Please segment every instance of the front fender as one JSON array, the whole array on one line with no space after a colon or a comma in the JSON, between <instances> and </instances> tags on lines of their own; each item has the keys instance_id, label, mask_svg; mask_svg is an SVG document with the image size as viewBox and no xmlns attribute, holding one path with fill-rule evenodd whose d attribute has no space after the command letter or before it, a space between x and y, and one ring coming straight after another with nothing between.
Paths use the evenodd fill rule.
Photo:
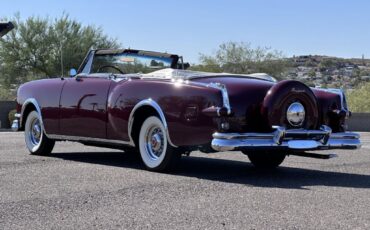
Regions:
<instances>
[{"instance_id":1,"label":"front fender","mask_svg":"<svg viewBox=\"0 0 370 230\"><path fill-rule=\"evenodd\" d=\"M24 84L19 87L17 94L17 98L18 110L21 114L21 118L20 127L22 131L27 114L28 110L26 109L29 105L33 105L36 110L40 113L45 130L46 134L53 134L58 133L59 129L59 103L61 91L63 86L65 82L59 78L54 79L48 79L32 81Z\"/></svg>"}]
</instances>

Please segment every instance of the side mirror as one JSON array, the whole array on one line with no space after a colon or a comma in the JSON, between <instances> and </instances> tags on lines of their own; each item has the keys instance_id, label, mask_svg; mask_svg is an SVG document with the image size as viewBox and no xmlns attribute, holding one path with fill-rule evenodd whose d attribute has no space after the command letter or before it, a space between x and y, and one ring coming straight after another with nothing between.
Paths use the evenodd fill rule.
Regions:
<instances>
[{"instance_id":1,"label":"side mirror","mask_svg":"<svg viewBox=\"0 0 370 230\"><path fill-rule=\"evenodd\" d=\"M76 69L72 68L71 70L70 68L70 73L69 71L70 77L75 77L73 76L77 75L77 73Z\"/></svg>"}]
</instances>

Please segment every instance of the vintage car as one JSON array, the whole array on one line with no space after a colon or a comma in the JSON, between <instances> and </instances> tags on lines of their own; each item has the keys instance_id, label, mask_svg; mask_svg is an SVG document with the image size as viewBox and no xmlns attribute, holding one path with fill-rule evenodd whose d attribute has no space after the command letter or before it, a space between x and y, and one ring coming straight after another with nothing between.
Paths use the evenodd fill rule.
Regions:
<instances>
[{"instance_id":1,"label":"vintage car","mask_svg":"<svg viewBox=\"0 0 370 230\"><path fill-rule=\"evenodd\" d=\"M187 155L192 151L199 150L206 153L229 151L240 151L247 155L254 166L269 168L279 166L287 155L295 155L320 158L331 158L331 154L311 152L315 150L340 149L355 149L360 147L359 134L346 131L346 121L350 114L343 91L337 90L313 89L298 81L288 80L279 82L265 74L254 74L250 75L188 71L180 56L171 54L127 49L100 49L89 51L78 70L71 70L73 76L33 81L22 85L18 88L17 103L17 118L13 123L14 130L24 130L26 145L31 154L46 155L51 153L56 141L73 141L95 146L117 148L132 152L139 152L147 170L161 171L173 168L181 155Z\"/></svg>"}]
</instances>

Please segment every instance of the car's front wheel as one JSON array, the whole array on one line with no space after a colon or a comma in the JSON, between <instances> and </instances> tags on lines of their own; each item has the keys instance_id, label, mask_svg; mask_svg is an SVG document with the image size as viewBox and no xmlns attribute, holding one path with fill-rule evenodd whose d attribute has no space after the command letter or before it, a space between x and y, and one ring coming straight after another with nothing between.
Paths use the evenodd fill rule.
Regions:
<instances>
[{"instance_id":1,"label":"car's front wheel","mask_svg":"<svg viewBox=\"0 0 370 230\"><path fill-rule=\"evenodd\" d=\"M54 146L55 145L55 141L50 139L46 137L43 127L41 123L41 119L39 115L36 111L33 111L28 114L25 125L25 139L26 145L30 153L36 155L48 155L51 153Z\"/></svg>"},{"instance_id":2,"label":"car's front wheel","mask_svg":"<svg viewBox=\"0 0 370 230\"><path fill-rule=\"evenodd\" d=\"M258 168L270 169L278 167L284 160L286 156L286 154L282 152L276 152L270 151L272 152L266 151L246 152L243 151L244 154L246 154L253 165Z\"/></svg>"},{"instance_id":3,"label":"car's front wheel","mask_svg":"<svg viewBox=\"0 0 370 230\"><path fill-rule=\"evenodd\" d=\"M139 137L139 147L141 158L148 170L155 171L166 171L172 169L176 164L181 155L168 143L168 139L166 134L166 130L163 124L159 118L155 116L151 116L146 118L141 127Z\"/></svg>"}]
</instances>

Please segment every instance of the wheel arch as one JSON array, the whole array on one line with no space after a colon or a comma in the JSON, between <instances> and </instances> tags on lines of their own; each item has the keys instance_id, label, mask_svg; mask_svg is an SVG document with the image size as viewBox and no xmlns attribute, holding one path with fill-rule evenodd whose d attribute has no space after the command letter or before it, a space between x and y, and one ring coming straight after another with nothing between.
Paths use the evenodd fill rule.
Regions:
<instances>
[{"instance_id":1,"label":"wheel arch","mask_svg":"<svg viewBox=\"0 0 370 230\"><path fill-rule=\"evenodd\" d=\"M45 131L42 117L41 110L41 109L36 99L32 98L29 98L22 104L20 122L20 126L21 124L20 130L24 130L25 124L27 117L30 112L35 111L39 114L40 118L41 126L43 127L44 133Z\"/></svg>"},{"instance_id":2,"label":"wheel arch","mask_svg":"<svg viewBox=\"0 0 370 230\"><path fill-rule=\"evenodd\" d=\"M157 102L152 99L149 98L141 101L135 105L133 109L130 114L128 122L128 134L130 139L130 143L135 146L137 146L137 142L139 134L140 128L145 119L151 115L155 115L159 117L163 124L169 144L174 147L178 147L172 143L170 136L167 122L163 111Z\"/></svg>"}]
</instances>

